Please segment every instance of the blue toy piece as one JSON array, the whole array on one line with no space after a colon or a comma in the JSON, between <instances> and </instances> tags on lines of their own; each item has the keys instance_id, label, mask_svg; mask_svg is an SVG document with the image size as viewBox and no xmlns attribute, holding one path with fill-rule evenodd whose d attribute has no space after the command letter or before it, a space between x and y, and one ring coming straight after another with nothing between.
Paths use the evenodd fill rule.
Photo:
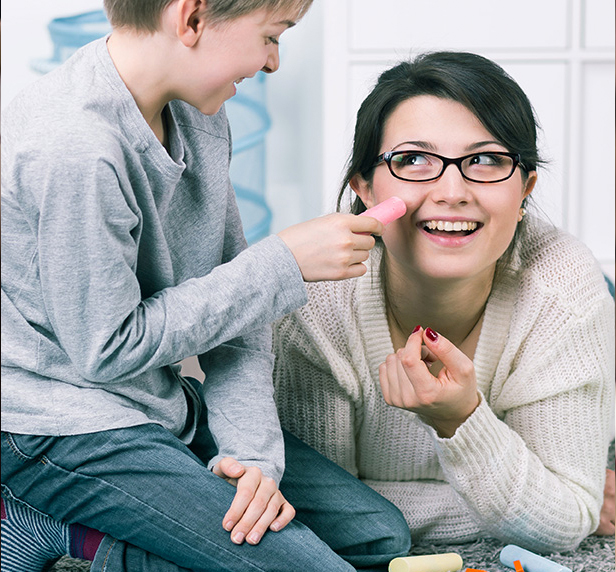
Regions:
<instances>
[{"instance_id":1,"label":"blue toy piece","mask_svg":"<svg viewBox=\"0 0 616 572\"><path fill-rule=\"evenodd\" d=\"M500 554L500 559L503 564L511 568L515 568L514 561L519 560L525 572L573 572L570 568L560 564L515 545L510 544L504 547Z\"/></svg>"}]
</instances>

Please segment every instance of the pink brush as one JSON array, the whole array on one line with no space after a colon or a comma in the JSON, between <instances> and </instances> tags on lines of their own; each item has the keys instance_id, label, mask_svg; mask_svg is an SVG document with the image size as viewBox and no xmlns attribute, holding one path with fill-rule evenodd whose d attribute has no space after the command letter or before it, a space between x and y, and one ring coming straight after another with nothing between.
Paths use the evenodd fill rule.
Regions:
<instances>
[{"instance_id":1,"label":"pink brush","mask_svg":"<svg viewBox=\"0 0 616 572\"><path fill-rule=\"evenodd\" d=\"M358 216L369 216L377 219L385 225L403 216L406 212L406 206L403 200L395 196L386 200L363 212Z\"/></svg>"}]
</instances>

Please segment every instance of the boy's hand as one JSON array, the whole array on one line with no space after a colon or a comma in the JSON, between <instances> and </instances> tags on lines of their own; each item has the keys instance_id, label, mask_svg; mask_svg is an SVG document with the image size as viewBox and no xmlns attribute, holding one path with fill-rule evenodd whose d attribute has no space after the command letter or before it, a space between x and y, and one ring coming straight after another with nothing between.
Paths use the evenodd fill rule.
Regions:
<instances>
[{"instance_id":1,"label":"boy's hand","mask_svg":"<svg viewBox=\"0 0 616 572\"><path fill-rule=\"evenodd\" d=\"M368 259L370 250L375 246L375 240L372 234L382 235L385 225L370 216L361 217L349 214L336 213L314 219L289 227L278 234L294 255L305 281L338 280L361 276L368 270L363 263Z\"/></svg>"},{"instance_id":2,"label":"boy's hand","mask_svg":"<svg viewBox=\"0 0 616 572\"><path fill-rule=\"evenodd\" d=\"M245 540L250 544L257 545L269 527L273 531L278 531L285 527L295 516L295 509L288 503L279 490L274 480L263 475L260 469L256 467L247 467L227 456L214 466L212 470L215 474L237 487L237 492L229 510L223 518L223 528L231 533L231 540L237 544L242 544Z\"/></svg>"},{"instance_id":3,"label":"boy's hand","mask_svg":"<svg viewBox=\"0 0 616 572\"><path fill-rule=\"evenodd\" d=\"M379 369L380 383L385 401L390 405L415 412L427 423L436 429L440 437L452 437L459 426L469 417L479 404L479 397L473 363L466 355L447 339L429 330L424 331L419 327L408 339L406 346L394 354L389 355ZM443 365L436 377L430 373L429 366L438 359Z\"/></svg>"}]
</instances>

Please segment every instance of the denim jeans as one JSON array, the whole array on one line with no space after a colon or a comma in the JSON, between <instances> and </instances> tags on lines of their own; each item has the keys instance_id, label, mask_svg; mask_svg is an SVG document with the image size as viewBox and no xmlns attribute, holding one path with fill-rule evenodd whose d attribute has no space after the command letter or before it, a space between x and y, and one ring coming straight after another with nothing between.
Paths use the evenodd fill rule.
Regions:
<instances>
[{"instance_id":1,"label":"denim jeans","mask_svg":"<svg viewBox=\"0 0 616 572\"><path fill-rule=\"evenodd\" d=\"M206 462L215 452L209 432L205 431L188 447L161 426L150 424L83 435L58 437L21 435L2 433L2 494L23 502L55 519L70 523L77 522L106 533L93 562L91 571L163 572L183 570L204 571L324 572L349 571L354 569L385 570L390 559L407 553L410 547L410 535L407 524L397 508L364 484L290 434L285 434L287 466L280 489L297 511L297 517L280 532L267 532L258 545L235 545L222 527L222 520L237 489L207 469Z\"/></svg>"}]
</instances>

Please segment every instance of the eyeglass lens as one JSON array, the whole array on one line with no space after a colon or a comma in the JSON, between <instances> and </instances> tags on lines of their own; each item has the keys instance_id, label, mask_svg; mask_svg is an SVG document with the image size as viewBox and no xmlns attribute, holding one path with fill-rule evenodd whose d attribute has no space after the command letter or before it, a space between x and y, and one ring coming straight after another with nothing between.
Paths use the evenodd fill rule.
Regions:
<instances>
[{"instance_id":1,"label":"eyeglass lens","mask_svg":"<svg viewBox=\"0 0 616 572\"><path fill-rule=\"evenodd\" d=\"M438 178L444 170L444 161L435 155L413 151L395 153L390 159L390 167L393 173L398 177L405 180L418 182ZM510 156L493 153L478 153L465 158L457 164L465 177L479 182L495 182L507 178L514 172L515 162Z\"/></svg>"}]
</instances>

